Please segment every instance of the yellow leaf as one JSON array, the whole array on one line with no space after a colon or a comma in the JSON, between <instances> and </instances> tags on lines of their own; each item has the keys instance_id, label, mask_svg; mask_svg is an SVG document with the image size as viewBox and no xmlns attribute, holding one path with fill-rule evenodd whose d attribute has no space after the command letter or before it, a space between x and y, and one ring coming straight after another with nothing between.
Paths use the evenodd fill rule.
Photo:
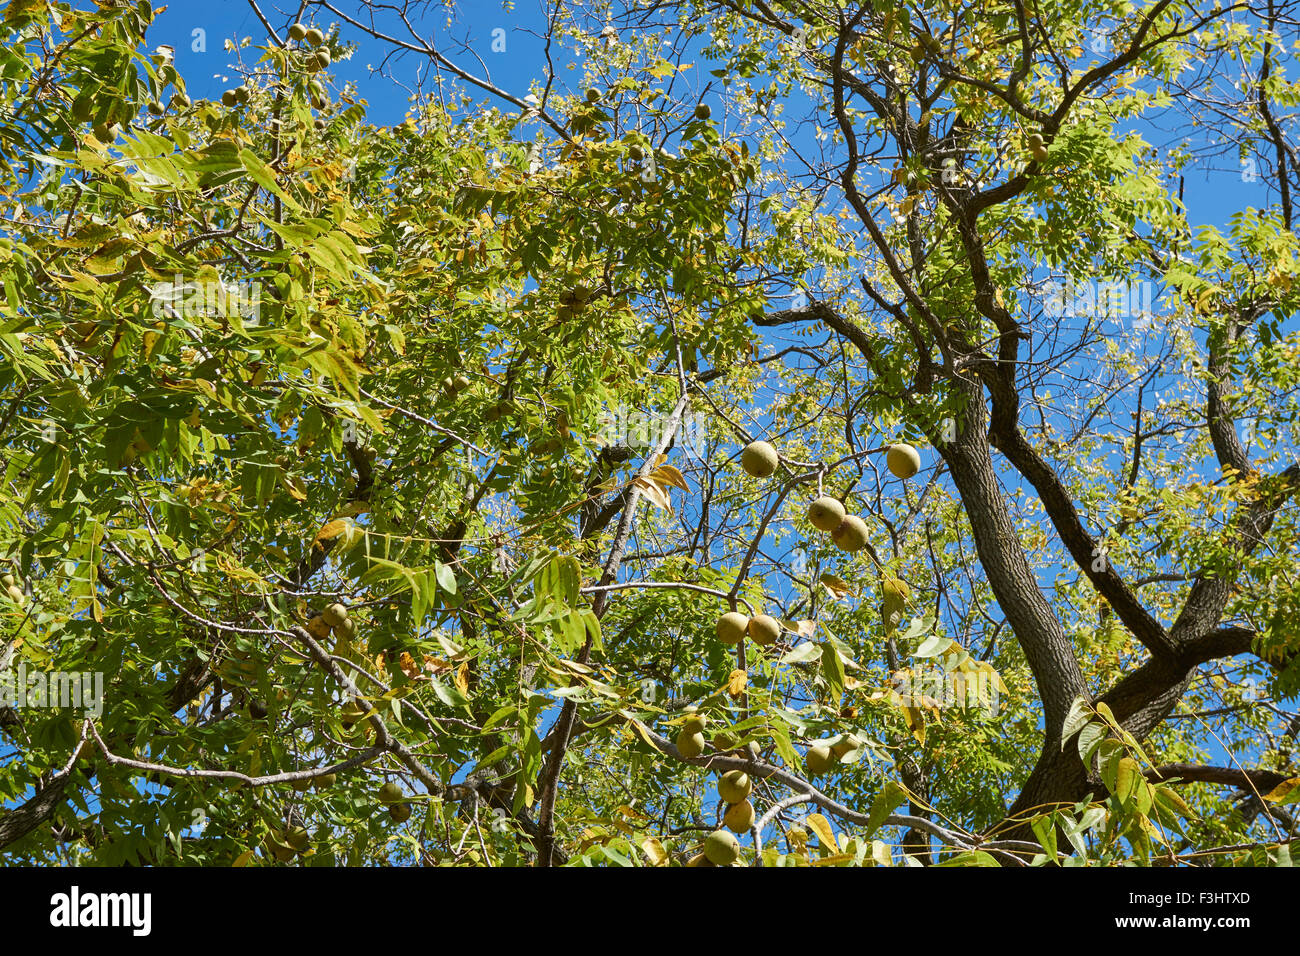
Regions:
<instances>
[{"instance_id":1,"label":"yellow leaf","mask_svg":"<svg viewBox=\"0 0 1300 956\"><path fill-rule=\"evenodd\" d=\"M790 844L792 849L797 852L806 846L808 835L807 831L800 824L794 824L787 830L786 837Z\"/></svg>"},{"instance_id":2,"label":"yellow leaf","mask_svg":"<svg viewBox=\"0 0 1300 956\"><path fill-rule=\"evenodd\" d=\"M414 659L408 652L404 651L400 654L399 663L399 667L407 677L414 678L420 673L419 668ZM341 636L339 640L345 640L346 636Z\"/></svg>"},{"instance_id":3,"label":"yellow leaf","mask_svg":"<svg viewBox=\"0 0 1300 956\"><path fill-rule=\"evenodd\" d=\"M880 840L872 840L872 847L871 856L875 865L888 867L893 865L892 855L889 846Z\"/></svg>"},{"instance_id":4,"label":"yellow leaf","mask_svg":"<svg viewBox=\"0 0 1300 956\"><path fill-rule=\"evenodd\" d=\"M672 512L671 503L667 495L661 487L650 478L638 476L633 483L638 490L657 507Z\"/></svg>"},{"instance_id":5,"label":"yellow leaf","mask_svg":"<svg viewBox=\"0 0 1300 956\"><path fill-rule=\"evenodd\" d=\"M816 813L808 816L804 822L817 836L822 848L831 851L837 851L839 848L829 821L822 814Z\"/></svg>"},{"instance_id":6,"label":"yellow leaf","mask_svg":"<svg viewBox=\"0 0 1300 956\"><path fill-rule=\"evenodd\" d=\"M333 519L347 518L366 513L370 511L370 505L365 502L351 502L343 508L333 515Z\"/></svg>"},{"instance_id":7,"label":"yellow leaf","mask_svg":"<svg viewBox=\"0 0 1300 956\"><path fill-rule=\"evenodd\" d=\"M454 681L456 687L464 695L469 696L468 677L468 661L463 661L457 671Z\"/></svg>"},{"instance_id":8,"label":"yellow leaf","mask_svg":"<svg viewBox=\"0 0 1300 956\"><path fill-rule=\"evenodd\" d=\"M820 575L820 583L830 592L833 597L838 598L854 593L853 587L837 576L828 573Z\"/></svg>"},{"instance_id":9,"label":"yellow leaf","mask_svg":"<svg viewBox=\"0 0 1300 956\"><path fill-rule=\"evenodd\" d=\"M317 534L313 542L313 547L317 547L324 541L332 539L346 532L348 523L345 519L336 519L327 523Z\"/></svg>"},{"instance_id":10,"label":"yellow leaf","mask_svg":"<svg viewBox=\"0 0 1300 956\"><path fill-rule=\"evenodd\" d=\"M747 671L738 669L732 671L727 684L727 690L730 696L736 697L742 694L747 684Z\"/></svg>"},{"instance_id":11,"label":"yellow leaf","mask_svg":"<svg viewBox=\"0 0 1300 956\"><path fill-rule=\"evenodd\" d=\"M629 722L646 743L653 748L657 749L647 730L641 722L635 719L630 719Z\"/></svg>"},{"instance_id":12,"label":"yellow leaf","mask_svg":"<svg viewBox=\"0 0 1300 956\"><path fill-rule=\"evenodd\" d=\"M1285 780L1278 785L1264 797L1271 802L1280 803L1295 802L1287 799L1291 792L1300 786L1300 777L1296 777Z\"/></svg>"},{"instance_id":13,"label":"yellow leaf","mask_svg":"<svg viewBox=\"0 0 1300 956\"><path fill-rule=\"evenodd\" d=\"M253 856L255 851L251 849L243 852L232 862L232 867L245 867Z\"/></svg>"},{"instance_id":14,"label":"yellow leaf","mask_svg":"<svg viewBox=\"0 0 1300 956\"><path fill-rule=\"evenodd\" d=\"M926 731L923 717L920 708L916 707L905 706L903 709L906 723L913 736L920 744L924 745L926 735Z\"/></svg>"},{"instance_id":15,"label":"yellow leaf","mask_svg":"<svg viewBox=\"0 0 1300 956\"><path fill-rule=\"evenodd\" d=\"M662 485L676 487L684 491L690 491L689 486L681 472L675 466L664 464L655 469L651 476L655 481Z\"/></svg>"},{"instance_id":16,"label":"yellow leaf","mask_svg":"<svg viewBox=\"0 0 1300 956\"><path fill-rule=\"evenodd\" d=\"M801 637L807 638L811 638L816 628L816 622L811 620L801 620L796 623L794 629Z\"/></svg>"},{"instance_id":17,"label":"yellow leaf","mask_svg":"<svg viewBox=\"0 0 1300 956\"><path fill-rule=\"evenodd\" d=\"M662 866L667 864L669 856L658 839L653 837L649 837L641 843L641 848L653 866Z\"/></svg>"},{"instance_id":18,"label":"yellow leaf","mask_svg":"<svg viewBox=\"0 0 1300 956\"><path fill-rule=\"evenodd\" d=\"M308 497L302 487L302 483L297 479L289 476L283 472L280 472L281 483L293 498L298 501L304 501Z\"/></svg>"}]
</instances>

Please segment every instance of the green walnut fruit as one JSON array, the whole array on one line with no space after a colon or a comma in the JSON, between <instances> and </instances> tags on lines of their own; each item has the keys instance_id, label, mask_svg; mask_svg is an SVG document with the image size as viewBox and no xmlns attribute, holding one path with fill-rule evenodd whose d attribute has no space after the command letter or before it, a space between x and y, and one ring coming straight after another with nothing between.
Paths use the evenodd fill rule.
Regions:
<instances>
[{"instance_id":1,"label":"green walnut fruit","mask_svg":"<svg viewBox=\"0 0 1300 956\"><path fill-rule=\"evenodd\" d=\"M230 89L223 92L221 96L221 101L225 106L233 108L238 104L238 97L234 90Z\"/></svg>"},{"instance_id":2,"label":"green walnut fruit","mask_svg":"<svg viewBox=\"0 0 1300 956\"><path fill-rule=\"evenodd\" d=\"M707 103L699 103L695 109L695 118L700 121L707 121L711 115L711 109Z\"/></svg>"},{"instance_id":3,"label":"green walnut fruit","mask_svg":"<svg viewBox=\"0 0 1300 956\"><path fill-rule=\"evenodd\" d=\"M294 41L300 41L304 39L307 34L307 28L302 24L296 22L290 26L288 33L289 38Z\"/></svg>"},{"instance_id":4,"label":"green walnut fruit","mask_svg":"<svg viewBox=\"0 0 1300 956\"><path fill-rule=\"evenodd\" d=\"M687 867L710 867L714 866L702 852L689 858L684 865Z\"/></svg>"},{"instance_id":5,"label":"green walnut fruit","mask_svg":"<svg viewBox=\"0 0 1300 956\"><path fill-rule=\"evenodd\" d=\"M391 805L400 803L405 800L405 795L399 784L392 781L387 781L381 786L378 792L378 797L381 802L387 805Z\"/></svg>"},{"instance_id":6,"label":"green walnut fruit","mask_svg":"<svg viewBox=\"0 0 1300 956\"><path fill-rule=\"evenodd\" d=\"M264 844L269 853L279 862L287 862L295 857L297 851L286 840L287 834L282 831L272 830L268 835Z\"/></svg>"},{"instance_id":7,"label":"green walnut fruit","mask_svg":"<svg viewBox=\"0 0 1300 956\"><path fill-rule=\"evenodd\" d=\"M1035 132L1028 137L1028 144L1031 149L1035 149L1045 146L1045 141L1043 136L1039 133Z\"/></svg>"},{"instance_id":8,"label":"green walnut fruit","mask_svg":"<svg viewBox=\"0 0 1300 956\"><path fill-rule=\"evenodd\" d=\"M782 631L782 626L778 620L768 615L760 614L750 619L747 629L747 633L756 644L763 646L773 645L780 638Z\"/></svg>"},{"instance_id":9,"label":"green walnut fruit","mask_svg":"<svg viewBox=\"0 0 1300 956\"><path fill-rule=\"evenodd\" d=\"M736 833L748 833L755 823L755 812L752 803L747 799L727 807L723 817L723 823L726 828Z\"/></svg>"},{"instance_id":10,"label":"green walnut fruit","mask_svg":"<svg viewBox=\"0 0 1300 956\"><path fill-rule=\"evenodd\" d=\"M910 589L906 583L896 578L885 578L881 584L882 610L886 623L892 626L896 618L902 615L910 599Z\"/></svg>"},{"instance_id":11,"label":"green walnut fruit","mask_svg":"<svg viewBox=\"0 0 1300 956\"><path fill-rule=\"evenodd\" d=\"M737 770L733 770L725 773L719 778L717 787L720 798L728 804L736 804L747 800L752 790L752 782L745 772Z\"/></svg>"},{"instance_id":12,"label":"green walnut fruit","mask_svg":"<svg viewBox=\"0 0 1300 956\"><path fill-rule=\"evenodd\" d=\"M857 745L853 738L845 736L830 746L831 752L836 759L841 758L851 751L856 749Z\"/></svg>"},{"instance_id":13,"label":"green walnut fruit","mask_svg":"<svg viewBox=\"0 0 1300 956\"><path fill-rule=\"evenodd\" d=\"M337 777L337 773L328 773L317 776L312 782L314 787L317 791L324 790L330 788L336 783Z\"/></svg>"},{"instance_id":14,"label":"green walnut fruit","mask_svg":"<svg viewBox=\"0 0 1300 956\"><path fill-rule=\"evenodd\" d=\"M234 89L235 98L240 104L244 104L249 101L251 94L249 89L246 86L242 85Z\"/></svg>"},{"instance_id":15,"label":"green walnut fruit","mask_svg":"<svg viewBox=\"0 0 1300 956\"><path fill-rule=\"evenodd\" d=\"M753 477L764 478L774 473L778 465L779 457L774 447L767 442L759 440L750 443L742 450L741 461L742 468Z\"/></svg>"},{"instance_id":16,"label":"green walnut fruit","mask_svg":"<svg viewBox=\"0 0 1300 956\"><path fill-rule=\"evenodd\" d=\"M724 866L729 865L738 859L740 852L740 846L734 835L726 830L716 830L705 839L703 851L705 856L713 865Z\"/></svg>"},{"instance_id":17,"label":"green walnut fruit","mask_svg":"<svg viewBox=\"0 0 1300 956\"><path fill-rule=\"evenodd\" d=\"M321 70L331 66L332 58L328 50L324 49L318 49L314 55L314 61L317 70Z\"/></svg>"},{"instance_id":18,"label":"green walnut fruit","mask_svg":"<svg viewBox=\"0 0 1300 956\"><path fill-rule=\"evenodd\" d=\"M862 549L866 545L868 538L868 531L866 523L859 517L855 515L847 515L832 533L832 540L835 546L841 550L849 552L855 552Z\"/></svg>"},{"instance_id":19,"label":"green walnut fruit","mask_svg":"<svg viewBox=\"0 0 1300 956\"><path fill-rule=\"evenodd\" d=\"M268 709L261 701L254 699L250 699L247 706L249 716L253 719L262 720L268 716Z\"/></svg>"},{"instance_id":20,"label":"green walnut fruit","mask_svg":"<svg viewBox=\"0 0 1300 956\"><path fill-rule=\"evenodd\" d=\"M332 628L339 627L348 617L348 610L342 603L332 603L325 608L321 616L324 621Z\"/></svg>"},{"instance_id":21,"label":"green walnut fruit","mask_svg":"<svg viewBox=\"0 0 1300 956\"><path fill-rule=\"evenodd\" d=\"M300 778L292 781L291 785L293 789L300 792L304 792L311 788L312 784L312 778Z\"/></svg>"},{"instance_id":22,"label":"green walnut fruit","mask_svg":"<svg viewBox=\"0 0 1300 956\"><path fill-rule=\"evenodd\" d=\"M17 583L14 574L7 573L0 576L0 584L7 588L13 586Z\"/></svg>"},{"instance_id":23,"label":"green walnut fruit","mask_svg":"<svg viewBox=\"0 0 1300 956\"><path fill-rule=\"evenodd\" d=\"M305 41L310 45L314 47L318 46L324 42L324 34L318 29L313 27L305 30L304 37Z\"/></svg>"},{"instance_id":24,"label":"green walnut fruit","mask_svg":"<svg viewBox=\"0 0 1300 956\"><path fill-rule=\"evenodd\" d=\"M351 727L364 717L368 710L357 702L350 699L344 705L340 713L340 718L342 723L345 728Z\"/></svg>"},{"instance_id":25,"label":"green walnut fruit","mask_svg":"<svg viewBox=\"0 0 1300 956\"><path fill-rule=\"evenodd\" d=\"M691 759L698 757L702 754L705 748L705 740L702 733L697 732L692 734L683 731L675 738L675 744L679 752L684 758Z\"/></svg>"},{"instance_id":26,"label":"green walnut fruit","mask_svg":"<svg viewBox=\"0 0 1300 956\"><path fill-rule=\"evenodd\" d=\"M178 92L171 99L170 103L173 108L180 110L188 109L191 105L191 100L186 94Z\"/></svg>"},{"instance_id":27,"label":"green walnut fruit","mask_svg":"<svg viewBox=\"0 0 1300 956\"><path fill-rule=\"evenodd\" d=\"M300 826L292 828L285 834L283 842L294 849L298 854L304 851L310 846L310 835L306 828Z\"/></svg>"},{"instance_id":28,"label":"green walnut fruit","mask_svg":"<svg viewBox=\"0 0 1300 956\"><path fill-rule=\"evenodd\" d=\"M324 619L321 615L315 615L307 622L306 629L313 637L319 640L323 640L329 637L331 629Z\"/></svg>"},{"instance_id":29,"label":"green walnut fruit","mask_svg":"<svg viewBox=\"0 0 1300 956\"><path fill-rule=\"evenodd\" d=\"M727 644L737 644L744 640L749 624L749 619L746 615L733 611L724 614L718 619L715 630L719 640Z\"/></svg>"},{"instance_id":30,"label":"green walnut fruit","mask_svg":"<svg viewBox=\"0 0 1300 956\"><path fill-rule=\"evenodd\" d=\"M805 755L805 766L810 775L815 776L823 774L830 770L833 765L834 759L831 749L823 745L817 745L808 749Z\"/></svg>"},{"instance_id":31,"label":"green walnut fruit","mask_svg":"<svg viewBox=\"0 0 1300 956\"><path fill-rule=\"evenodd\" d=\"M412 809L408 804L402 803L389 806L388 811L393 821L398 824L403 823L411 817Z\"/></svg>"},{"instance_id":32,"label":"green walnut fruit","mask_svg":"<svg viewBox=\"0 0 1300 956\"><path fill-rule=\"evenodd\" d=\"M821 496L813 501L808 508L807 516L811 524L820 531L827 532L833 532L844 518L846 514L845 506L838 500L829 496Z\"/></svg>"},{"instance_id":33,"label":"green walnut fruit","mask_svg":"<svg viewBox=\"0 0 1300 956\"><path fill-rule=\"evenodd\" d=\"M705 725L705 717L702 715L692 715L687 717L681 726L681 732L693 735L702 735Z\"/></svg>"},{"instance_id":34,"label":"green walnut fruit","mask_svg":"<svg viewBox=\"0 0 1300 956\"><path fill-rule=\"evenodd\" d=\"M628 147L627 153L628 159L634 162L640 162L644 157L644 150L638 145L634 144Z\"/></svg>"},{"instance_id":35,"label":"green walnut fruit","mask_svg":"<svg viewBox=\"0 0 1300 956\"><path fill-rule=\"evenodd\" d=\"M1030 152L1033 159L1040 163L1048 159L1049 154L1045 145L1040 145L1035 147L1031 146Z\"/></svg>"},{"instance_id":36,"label":"green walnut fruit","mask_svg":"<svg viewBox=\"0 0 1300 956\"><path fill-rule=\"evenodd\" d=\"M585 96L586 100L589 104L595 104L599 102L601 98L601 92L595 88L589 88L586 92Z\"/></svg>"},{"instance_id":37,"label":"green walnut fruit","mask_svg":"<svg viewBox=\"0 0 1300 956\"><path fill-rule=\"evenodd\" d=\"M919 471L921 462L919 454L913 446L900 443L888 446L886 463L889 471L897 477L903 479L910 478Z\"/></svg>"},{"instance_id":38,"label":"green walnut fruit","mask_svg":"<svg viewBox=\"0 0 1300 956\"><path fill-rule=\"evenodd\" d=\"M157 101L151 101L147 107L149 113L155 116L162 116L165 110L163 104Z\"/></svg>"}]
</instances>

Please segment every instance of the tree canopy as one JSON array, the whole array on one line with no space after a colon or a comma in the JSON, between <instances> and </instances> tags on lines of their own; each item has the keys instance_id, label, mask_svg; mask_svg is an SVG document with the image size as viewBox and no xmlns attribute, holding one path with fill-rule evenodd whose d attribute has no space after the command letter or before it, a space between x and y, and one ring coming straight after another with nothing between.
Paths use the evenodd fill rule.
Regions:
<instances>
[{"instance_id":1,"label":"tree canopy","mask_svg":"<svg viewBox=\"0 0 1300 956\"><path fill-rule=\"evenodd\" d=\"M1300 727L1300 510L1297 88L1287 76L1300 28L1291 2L678 0L552 5L531 87L506 84L451 5L303 2L293 17L250 3L252 35L228 46L238 82L209 100L156 29L150 2L9 0L0 43L0 565L0 849L9 861L229 865L1290 865L1300 776L1293 750ZM397 126L373 121L372 84L333 78L362 49L418 62L429 78Z\"/></svg>"}]
</instances>

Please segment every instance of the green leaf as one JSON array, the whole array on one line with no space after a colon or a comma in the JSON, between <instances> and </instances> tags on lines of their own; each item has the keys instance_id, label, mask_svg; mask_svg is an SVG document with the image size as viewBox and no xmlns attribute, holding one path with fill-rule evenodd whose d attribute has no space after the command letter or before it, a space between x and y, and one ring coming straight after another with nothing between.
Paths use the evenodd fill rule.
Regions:
<instances>
[{"instance_id":1,"label":"green leaf","mask_svg":"<svg viewBox=\"0 0 1300 956\"><path fill-rule=\"evenodd\" d=\"M870 838L899 805L908 798L907 790L897 783L891 780L886 780L883 788L873 801L868 814L868 820L864 836Z\"/></svg>"},{"instance_id":2,"label":"green leaf","mask_svg":"<svg viewBox=\"0 0 1300 956\"><path fill-rule=\"evenodd\" d=\"M819 660L823 652L822 646L816 642L806 641L785 654L780 660L780 664L804 663Z\"/></svg>"},{"instance_id":3,"label":"green leaf","mask_svg":"<svg viewBox=\"0 0 1300 956\"><path fill-rule=\"evenodd\" d=\"M912 656L918 658L931 658L939 656L946 652L955 643L952 639L935 635L926 640L913 652Z\"/></svg>"},{"instance_id":4,"label":"green leaf","mask_svg":"<svg viewBox=\"0 0 1300 956\"><path fill-rule=\"evenodd\" d=\"M434 568L437 582L441 586L443 590L450 594L455 595L457 591L457 584L455 575L453 571L450 567L439 562L435 562Z\"/></svg>"},{"instance_id":5,"label":"green leaf","mask_svg":"<svg viewBox=\"0 0 1300 956\"><path fill-rule=\"evenodd\" d=\"M824 650L820 657L822 674L826 679L832 699L837 699L843 694L845 673L842 662L832 646Z\"/></svg>"},{"instance_id":6,"label":"green leaf","mask_svg":"<svg viewBox=\"0 0 1300 956\"><path fill-rule=\"evenodd\" d=\"M1057 819L1054 813L1035 816L1030 822L1031 828L1050 861L1056 863L1058 859L1057 842Z\"/></svg>"},{"instance_id":7,"label":"green leaf","mask_svg":"<svg viewBox=\"0 0 1300 956\"><path fill-rule=\"evenodd\" d=\"M1063 723L1061 734L1061 746L1062 750L1073 735L1083 728L1091 720L1091 709L1086 698L1081 695L1075 698ZM1086 755L1083 760L1088 761Z\"/></svg>"}]
</instances>

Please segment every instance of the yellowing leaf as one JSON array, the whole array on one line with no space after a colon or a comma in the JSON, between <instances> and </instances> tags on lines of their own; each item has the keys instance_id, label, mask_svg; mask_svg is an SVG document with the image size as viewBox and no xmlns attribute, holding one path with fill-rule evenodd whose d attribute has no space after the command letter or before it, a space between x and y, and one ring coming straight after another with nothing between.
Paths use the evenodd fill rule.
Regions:
<instances>
[{"instance_id":1,"label":"yellowing leaf","mask_svg":"<svg viewBox=\"0 0 1300 956\"><path fill-rule=\"evenodd\" d=\"M337 512L333 517L335 519L346 518L368 513L370 510L370 505L366 502L351 502Z\"/></svg>"},{"instance_id":2,"label":"yellowing leaf","mask_svg":"<svg viewBox=\"0 0 1300 956\"><path fill-rule=\"evenodd\" d=\"M727 691L730 696L737 697L743 693L747 683L747 671L738 669L732 671L727 684Z\"/></svg>"},{"instance_id":3,"label":"yellowing leaf","mask_svg":"<svg viewBox=\"0 0 1300 956\"><path fill-rule=\"evenodd\" d=\"M649 837L640 844L642 850L653 866L662 866L667 864L669 858L668 854L658 839L653 837Z\"/></svg>"},{"instance_id":4,"label":"yellowing leaf","mask_svg":"<svg viewBox=\"0 0 1300 956\"><path fill-rule=\"evenodd\" d=\"M1264 797L1268 801L1281 804L1286 804L1300 801L1300 776L1284 780Z\"/></svg>"},{"instance_id":5,"label":"yellowing leaf","mask_svg":"<svg viewBox=\"0 0 1300 956\"><path fill-rule=\"evenodd\" d=\"M823 848L830 851L835 851L839 849L831 826L826 817L818 813L808 815L804 822L817 836Z\"/></svg>"},{"instance_id":6,"label":"yellowing leaf","mask_svg":"<svg viewBox=\"0 0 1300 956\"><path fill-rule=\"evenodd\" d=\"M343 519L336 519L327 523L317 534L313 542L313 547L318 547L323 542L334 538L345 533L349 523Z\"/></svg>"},{"instance_id":7,"label":"yellowing leaf","mask_svg":"<svg viewBox=\"0 0 1300 956\"><path fill-rule=\"evenodd\" d=\"M820 582L830 593L833 597L838 598L855 593L853 587L838 577L831 574L827 573L820 576Z\"/></svg>"},{"instance_id":8,"label":"yellowing leaf","mask_svg":"<svg viewBox=\"0 0 1300 956\"><path fill-rule=\"evenodd\" d=\"M295 478L293 478L281 471L280 474L281 483L293 498L298 501L304 501L307 497L306 493L302 486L302 482Z\"/></svg>"},{"instance_id":9,"label":"yellowing leaf","mask_svg":"<svg viewBox=\"0 0 1300 956\"><path fill-rule=\"evenodd\" d=\"M420 669L411 655L404 650L399 657L399 667L407 677L414 678L420 674Z\"/></svg>"},{"instance_id":10,"label":"yellowing leaf","mask_svg":"<svg viewBox=\"0 0 1300 956\"><path fill-rule=\"evenodd\" d=\"M906 723L914 738L923 746L926 736L926 730L923 716L919 707L904 706L903 710Z\"/></svg>"},{"instance_id":11,"label":"yellowing leaf","mask_svg":"<svg viewBox=\"0 0 1300 956\"><path fill-rule=\"evenodd\" d=\"M629 723L648 745L657 750L655 743L651 738L647 729L639 720L633 719L629 719Z\"/></svg>"},{"instance_id":12,"label":"yellowing leaf","mask_svg":"<svg viewBox=\"0 0 1300 956\"><path fill-rule=\"evenodd\" d=\"M668 511L672 511L671 503L666 492L655 482L649 478L638 476L632 484L655 506Z\"/></svg>"},{"instance_id":13,"label":"yellowing leaf","mask_svg":"<svg viewBox=\"0 0 1300 956\"><path fill-rule=\"evenodd\" d=\"M675 466L664 464L655 469L651 476L655 481L662 485L674 487L689 492L690 488L681 472Z\"/></svg>"}]
</instances>

